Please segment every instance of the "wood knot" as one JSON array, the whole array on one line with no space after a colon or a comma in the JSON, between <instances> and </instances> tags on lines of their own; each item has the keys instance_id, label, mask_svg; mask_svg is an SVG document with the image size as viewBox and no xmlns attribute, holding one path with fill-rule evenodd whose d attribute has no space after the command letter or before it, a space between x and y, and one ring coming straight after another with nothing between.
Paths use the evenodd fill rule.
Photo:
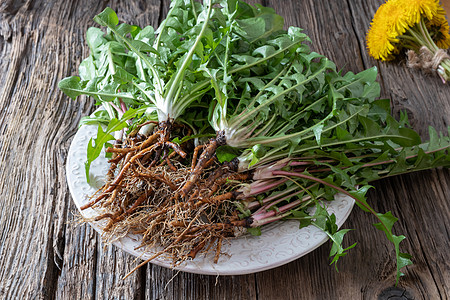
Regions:
<instances>
[{"instance_id":1,"label":"wood knot","mask_svg":"<svg viewBox=\"0 0 450 300\"><path fill-rule=\"evenodd\" d=\"M379 294L377 299L380 300L413 300L414 298L410 291L400 287L390 287L385 289Z\"/></svg>"}]
</instances>

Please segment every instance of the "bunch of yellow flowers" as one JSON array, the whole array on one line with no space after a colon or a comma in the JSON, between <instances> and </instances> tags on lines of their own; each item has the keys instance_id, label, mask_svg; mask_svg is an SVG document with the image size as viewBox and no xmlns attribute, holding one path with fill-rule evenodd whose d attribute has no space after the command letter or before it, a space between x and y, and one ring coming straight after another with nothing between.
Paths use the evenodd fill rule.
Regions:
<instances>
[{"instance_id":1,"label":"bunch of yellow flowers","mask_svg":"<svg viewBox=\"0 0 450 300\"><path fill-rule=\"evenodd\" d=\"M444 49L450 48L450 43L449 24L445 17L445 12L438 0L387 0L386 3L382 4L376 12L367 35L367 44L370 56L385 61L393 59L403 48L410 49L408 53L409 67L421 67L425 69L432 69L436 71L445 83L450 79L450 58Z\"/></svg>"}]
</instances>

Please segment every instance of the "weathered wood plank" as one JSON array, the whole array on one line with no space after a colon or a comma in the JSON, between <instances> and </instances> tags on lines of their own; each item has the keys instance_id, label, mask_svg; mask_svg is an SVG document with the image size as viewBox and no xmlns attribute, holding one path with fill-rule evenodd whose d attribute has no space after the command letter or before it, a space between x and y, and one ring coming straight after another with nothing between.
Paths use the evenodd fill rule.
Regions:
<instances>
[{"instance_id":1,"label":"weathered wood plank","mask_svg":"<svg viewBox=\"0 0 450 300\"><path fill-rule=\"evenodd\" d=\"M275 8L276 12L285 17L285 27L292 26L296 26L304 29L306 34L311 38L311 46L312 50L324 55L333 61L337 63L337 67L345 72L349 71L358 72L364 69L361 59L361 41L355 38L352 28L351 12L348 8L346 3L342 1L316 1L312 0L306 1L279 1L271 0L266 1L267 5Z\"/></svg>"},{"instance_id":2,"label":"weathered wood plank","mask_svg":"<svg viewBox=\"0 0 450 300\"><path fill-rule=\"evenodd\" d=\"M150 264L148 267L146 292L145 299L163 299L167 300L172 299L257 299L254 276L253 275L231 276L212 276L193 274L169 270Z\"/></svg>"},{"instance_id":3,"label":"weathered wood plank","mask_svg":"<svg viewBox=\"0 0 450 300\"><path fill-rule=\"evenodd\" d=\"M36 7L30 1L26 3L16 2L4 3L1 8L1 27L2 61L0 105L1 134L0 155L0 196L2 203L0 218L1 230L0 259L0 296L4 299L27 298L52 299L58 271L54 259L53 244L54 238L56 203L68 198L64 172L64 162L60 160L60 145L66 137L66 132L72 131L77 127L72 122L70 115L84 107L82 101L75 106L67 101L60 101L60 93L56 88L57 77L61 75L61 66L57 64L58 51L62 51L60 41L62 28L49 23L49 19L38 17L44 15L51 15L51 7L44 5ZM70 64L69 59L60 60Z\"/></svg>"}]
</instances>

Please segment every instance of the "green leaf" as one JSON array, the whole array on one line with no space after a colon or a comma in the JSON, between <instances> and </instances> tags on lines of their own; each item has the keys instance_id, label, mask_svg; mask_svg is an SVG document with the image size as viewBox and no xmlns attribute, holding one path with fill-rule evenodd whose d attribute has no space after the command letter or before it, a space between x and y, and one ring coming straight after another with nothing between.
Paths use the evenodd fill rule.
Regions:
<instances>
[{"instance_id":1,"label":"green leaf","mask_svg":"<svg viewBox=\"0 0 450 300\"><path fill-rule=\"evenodd\" d=\"M138 40L134 40L129 43L133 46L131 47L135 48L137 51L144 52L150 52L156 54L160 54L155 49L146 43L143 42Z\"/></svg>"},{"instance_id":2,"label":"green leaf","mask_svg":"<svg viewBox=\"0 0 450 300\"><path fill-rule=\"evenodd\" d=\"M58 88L62 90L66 95L73 99L77 99L75 98L82 94L83 89L81 85L81 81L79 77L77 76L72 76L62 79L58 84Z\"/></svg>"},{"instance_id":3,"label":"green leaf","mask_svg":"<svg viewBox=\"0 0 450 300\"><path fill-rule=\"evenodd\" d=\"M238 155L242 152L237 149L230 146L224 145L223 146L219 146L216 150L216 156L220 163L222 163L226 161L229 162L238 156Z\"/></svg>"},{"instance_id":4,"label":"green leaf","mask_svg":"<svg viewBox=\"0 0 450 300\"><path fill-rule=\"evenodd\" d=\"M101 12L101 13L94 17L94 21L98 23L99 25L109 27L114 27L118 25L119 21L119 20L116 14L111 8L107 7Z\"/></svg>"},{"instance_id":5,"label":"green leaf","mask_svg":"<svg viewBox=\"0 0 450 300\"><path fill-rule=\"evenodd\" d=\"M99 51L100 51L99 47L107 42L107 38L104 38L104 33L101 29L93 27L89 27L86 33L86 41L92 53L94 54Z\"/></svg>"},{"instance_id":6,"label":"green leaf","mask_svg":"<svg viewBox=\"0 0 450 300\"><path fill-rule=\"evenodd\" d=\"M92 56L90 56L84 60L80 63L79 70L80 79L84 81L87 80L91 80L95 78L96 74L96 67Z\"/></svg>"},{"instance_id":7,"label":"green leaf","mask_svg":"<svg viewBox=\"0 0 450 300\"><path fill-rule=\"evenodd\" d=\"M364 185L356 190L350 191L349 194L357 200L359 200L355 202L363 211L368 212L372 211L371 210L371 208L369 204L367 203L366 198L366 194L370 188L373 188L373 186L368 185Z\"/></svg>"},{"instance_id":8,"label":"green leaf","mask_svg":"<svg viewBox=\"0 0 450 300\"><path fill-rule=\"evenodd\" d=\"M326 230L327 225L327 221L329 217L329 215L325 207L324 207L318 203L316 205L316 210L313 216L314 220L314 225L324 230Z\"/></svg>"},{"instance_id":9,"label":"green leaf","mask_svg":"<svg viewBox=\"0 0 450 300\"><path fill-rule=\"evenodd\" d=\"M306 227L312 224L313 220L310 215L306 212L302 210L298 211L295 210L291 211L292 216L287 218L290 219L295 219L299 221L299 229Z\"/></svg>"},{"instance_id":10,"label":"green leaf","mask_svg":"<svg viewBox=\"0 0 450 300\"><path fill-rule=\"evenodd\" d=\"M93 161L98 158L104 145L108 142L114 139L114 137L111 133L122 129L126 127L127 123L124 121L120 122L120 121L116 119L112 119L109 123L107 129L104 131L100 124L98 127L96 139L91 138L88 144L87 151L87 160L85 163L86 178L89 183L89 174L90 166Z\"/></svg>"},{"instance_id":11,"label":"green leaf","mask_svg":"<svg viewBox=\"0 0 450 300\"><path fill-rule=\"evenodd\" d=\"M325 207L324 207L318 203L316 205L316 211L313 217L314 218L313 225L320 229L328 235L333 244L332 245L329 256L333 258L330 264L334 264L337 272L338 270L337 265L338 259L348 254L348 250L349 250L356 246L356 243L355 243L345 249L342 244L345 234L352 230L350 229L343 229L338 232L338 227L336 223L336 218L334 214L329 214Z\"/></svg>"},{"instance_id":12,"label":"green leaf","mask_svg":"<svg viewBox=\"0 0 450 300\"><path fill-rule=\"evenodd\" d=\"M104 124L106 127L109 122L110 122L111 118L106 110L100 110L95 112L94 113L94 114L90 116L85 116L81 118L79 125L80 127L84 125L93 125Z\"/></svg>"},{"instance_id":13,"label":"green leaf","mask_svg":"<svg viewBox=\"0 0 450 300\"><path fill-rule=\"evenodd\" d=\"M103 89L98 89L97 86L98 82L98 78L88 81L81 81L79 77L75 76L71 76L63 79L58 83L58 87L68 96L73 99L81 95L88 95L93 97L98 100L103 101L110 101L116 98L121 98L133 100L137 100L131 93L125 92L116 92L118 85L116 84L108 84L103 87Z\"/></svg>"},{"instance_id":14,"label":"green leaf","mask_svg":"<svg viewBox=\"0 0 450 300\"><path fill-rule=\"evenodd\" d=\"M320 148L321 142L321 137L322 131L324 127L324 125L322 124L317 125L319 126L314 126L313 129L312 129L316 139L318 145Z\"/></svg>"},{"instance_id":15,"label":"green leaf","mask_svg":"<svg viewBox=\"0 0 450 300\"><path fill-rule=\"evenodd\" d=\"M405 236L402 235L398 236L392 234L392 228L394 224L398 219L394 217L390 211L384 214L377 213L376 214L380 221L380 223L373 224L375 227L385 233L387 238L394 244L396 256L397 265L396 286L398 283L400 277L404 275L400 270L404 267L412 264L411 258L410 254L400 252L399 247L400 242L404 240Z\"/></svg>"},{"instance_id":16,"label":"green leaf","mask_svg":"<svg viewBox=\"0 0 450 300\"><path fill-rule=\"evenodd\" d=\"M88 183L90 179L89 172L91 164L95 159L99 157L100 154L104 144L108 142L109 141L114 139L114 136L105 132L102 128L100 124L98 127L97 133L97 137L95 139L93 138L90 139L88 144L87 151L87 160L85 163L86 180L87 179Z\"/></svg>"},{"instance_id":17,"label":"green leaf","mask_svg":"<svg viewBox=\"0 0 450 300\"><path fill-rule=\"evenodd\" d=\"M257 228L247 228L247 232L251 234L253 236L260 236L261 234L261 228L259 227L255 227Z\"/></svg>"},{"instance_id":18,"label":"green leaf","mask_svg":"<svg viewBox=\"0 0 450 300\"><path fill-rule=\"evenodd\" d=\"M399 145L406 147L409 147L421 144L421 139L418 133L411 129L407 128L399 128L399 134L403 137L393 137L392 140Z\"/></svg>"},{"instance_id":19,"label":"green leaf","mask_svg":"<svg viewBox=\"0 0 450 300\"><path fill-rule=\"evenodd\" d=\"M85 163L86 178L89 183L89 172L91 164L94 160L98 158L100 154L103 147L110 141L114 139L113 132L121 130L128 126L127 121L136 116L145 113L148 107L143 106L138 109L130 109L124 113L121 119L114 118L110 119L105 131L100 124L98 125L97 134L95 138L91 138L88 144L87 151L87 160Z\"/></svg>"}]
</instances>

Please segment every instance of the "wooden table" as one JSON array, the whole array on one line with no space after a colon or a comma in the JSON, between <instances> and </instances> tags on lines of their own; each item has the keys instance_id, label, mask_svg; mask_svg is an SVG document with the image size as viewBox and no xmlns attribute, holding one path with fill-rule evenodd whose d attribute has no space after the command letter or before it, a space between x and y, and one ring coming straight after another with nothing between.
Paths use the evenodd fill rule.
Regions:
<instances>
[{"instance_id":1,"label":"wooden table","mask_svg":"<svg viewBox=\"0 0 450 300\"><path fill-rule=\"evenodd\" d=\"M174 271L149 264L125 280L120 279L136 265L134 258L112 246L104 247L99 236L90 226L77 224L76 211L66 184L65 165L69 146L81 117L93 111L93 100L85 98L72 101L57 89L57 82L65 76L76 74L77 66L88 53L85 37L86 28L95 25L91 18L108 6L116 10L121 20L142 25L158 25L167 13L169 1L91 1L87 0L67 1L23 1L5 0L0 6L0 299L291 299L387 299L387 295L399 297L389 299L450 299L450 224L449 220L450 170L431 170L374 182L375 189L369 192L369 201L379 212L390 210L401 219L395 227L396 234L404 233L408 239L400 245L403 250L413 254L414 265L405 269L406 275L397 288L393 288L395 277L394 250L383 234L370 225L376 220L356 208L344 226L357 229L348 235L348 243L358 242L358 246L339 262L339 274L329 264L329 243L306 256L276 269L249 275L222 277L197 275ZM372 17L382 0L328 1L267 0L259 2L274 8L285 17L286 25L301 26L311 38L313 50L330 57L342 70L357 72L374 65L379 68L382 96L392 99L393 115L399 116L400 111L406 111L414 128L419 131L423 138L427 138L427 126L431 125L442 131L450 124L450 84L443 85L437 77L407 69L403 60L383 64L369 57L366 51L365 35Z\"/></svg>"}]
</instances>

